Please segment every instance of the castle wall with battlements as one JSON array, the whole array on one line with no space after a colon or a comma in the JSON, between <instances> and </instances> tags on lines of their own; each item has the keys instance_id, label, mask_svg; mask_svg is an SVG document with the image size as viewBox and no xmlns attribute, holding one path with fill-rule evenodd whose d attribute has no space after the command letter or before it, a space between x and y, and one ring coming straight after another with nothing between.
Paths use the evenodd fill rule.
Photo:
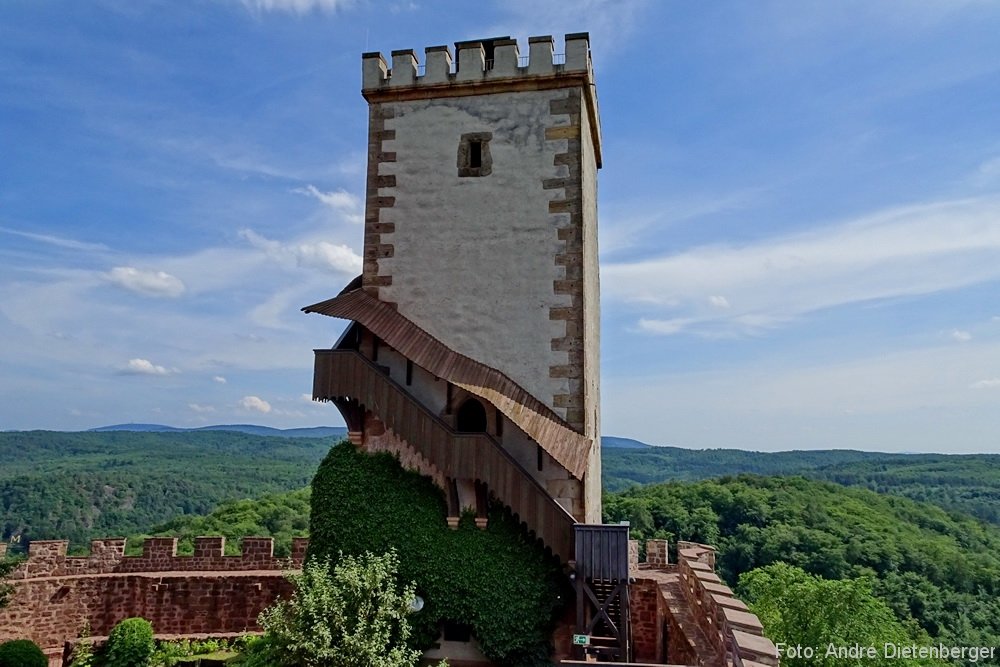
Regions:
<instances>
[{"instance_id":1,"label":"castle wall with battlements","mask_svg":"<svg viewBox=\"0 0 1000 667\"><path fill-rule=\"evenodd\" d=\"M647 545L645 562L638 562L638 545L634 541L630 547L630 574L635 581L630 587L630 606L635 662L714 666L729 665L736 667L779 667L778 649L764 634L760 621L720 578L715 572L715 550L712 546L682 541L677 544L677 563L669 563L667 540L649 540Z\"/></svg>"},{"instance_id":2,"label":"castle wall with battlements","mask_svg":"<svg viewBox=\"0 0 1000 667\"><path fill-rule=\"evenodd\" d=\"M140 556L126 556L124 539L93 540L88 556L67 556L68 541L35 541L30 544L28 557L11 576L15 591L11 604L0 612L0 641L23 637L37 642L50 657L52 666L61 665L65 644L73 641L87 624L93 637L104 637L122 619L141 615L151 622L157 635L174 637L229 636L260 630L256 620L262 610L293 591L286 575L301 568L309 542L304 538L295 538L290 558L274 557L272 538L244 537L241 555L224 555L225 539L221 537L196 537L193 556L177 555L177 538L146 538ZM639 562L637 542L630 543L630 607L634 661L652 664L749 667L779 667L776 646L764 636L760 622L714 572L715 550L709 546L686 542L678 543L678 562L670 564L665 540L652 540L647 543L645 562ZM568 656L570 646L556 645Z\"/></svg>"},{"instance_id":3,"label":"castle wall with battlements","mask_svg":"<svg viewBox=\"0 0 1000 667\"><path fill-rule=\"evenodd\" d=\"M225 537L196 537L193 556L177 556L177 538L146 538L141 556L126 556L124 539L93 540L88 556L67 556L68 541L32 541L27 558L9 577L16 590L9 606L0 611L0 639L27 638L36 642L51 656L61 655L64 643L75 638L86 624L93 636L106 636L115 624L126 617L141 616L151 622L157 635L233 634L259 630L257 615L280 597L289 595L293 589L285 574L302 568L308 540L296 537L290 558L274 557L272 538L244 537L240 555L224 555Z\"/></svg>"}]
</instances>

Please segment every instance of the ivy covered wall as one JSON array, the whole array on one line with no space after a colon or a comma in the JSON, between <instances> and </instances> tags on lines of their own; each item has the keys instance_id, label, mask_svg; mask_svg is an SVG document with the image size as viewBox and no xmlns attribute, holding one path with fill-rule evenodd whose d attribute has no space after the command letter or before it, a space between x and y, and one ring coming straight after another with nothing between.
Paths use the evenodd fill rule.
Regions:
<instances>
[{"instance_id":1,"label":"ivy covered wall","mask_svg":"<svg viewBox=\"0 0 1000 667\"><path fill-rule=\"evenodd\" d=\"M491 505L488 529L477 529L471 516L464 516L457 531L446 526L446 502L442 491L427 478L403 469L391 454L363 454L346 442L333 447L320 466L312 485L309 558L329 556L334 561L339 554L382 553L394 547L399 555L401 580L414 583L426 606L412 617L415 647L426 648L437 639L445 621L470 625L486 657L498 664L520 666L548 664L551 634L557 615L569 598L568 582L557 561L498 503Z\"/></svg>"}]
</instances>

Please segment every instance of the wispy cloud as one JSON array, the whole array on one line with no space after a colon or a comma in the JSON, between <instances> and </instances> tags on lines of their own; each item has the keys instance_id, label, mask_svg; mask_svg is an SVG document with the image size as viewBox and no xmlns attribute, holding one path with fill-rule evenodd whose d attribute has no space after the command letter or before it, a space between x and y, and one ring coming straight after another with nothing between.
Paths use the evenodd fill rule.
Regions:
<instances>
[{"instance_id":1,"label":"wispy cloud","mask_svg":"<svg viewBox=\"0 0 1000 667\"><path fill-rule=\"evenodd\" d=\"M216 412L216 407L209 405L203 405L196 403L189 403L188 406L191 410L199 414L205 414L212 413Z\"/></svg>"},{"instance_id":2,"label":"wispy cloud","mask_svg":"<svg viewBox=\"0 0 1000 667\"><path fill-rule=\"evenodd\" d=\"M342 189L325 193L312 185L308 185L304 188L296 188L292 192L312 197L341 215L346 221L360 225L364 219L362 211L360 198Z\"/></svg>"},{"instance_id":3,"label":"wispy cloud","mask_svg":"<svg viewBox=\"0 0 1000 667\"><path fill-rule=\"evenodd\" d=\"M0 226L0 232L28 239L49 245L74 250L90 252L108 251L108 247L103 244L86 242L52 235L33 233Z\"/></svg>"},{"instance_id":4,"label":"wispy cloud","mask_svg":"<svg viewBox=\"0 0 1000 667\"><path fill-rule=\"evenodd\" d=\"M604 297L629 304L641 311L640 330L665 334L687 332L708 335L757 332L820 309L887 298L928 294L1000 279L1000 200L983 198L901 207L804 233L777 237L742 246L718 245L700 246L675 255L629 263L607 263L602 269ZM731 308L720 308L719 294L724 294Z\"/></svg>"},{"instance_id":5,"label":"wispy cloud","mask_svg":"<svg viewBox=\"0 0 1000 667\"><path fill-rule=\"evenodd\" d=\"M971 384L969 388L978 389L983 389L1000 388L1000 378L991 378L977 381Z\"/></svg>"},{"instance_id":6,"label":"wispy cloud","mask_svg":"<svg viewBox=\"0 0 1000 667\"><path fill-rule=\"evenodd\" d=\"M349 7L354 4L353 0L241 0L246 9L255 15L259 15L263 12L287 12L302 15L314 12L332 12Z\"/></svg>"},{"instance_id":7,"label":"wispy cloud","mask_svg":"<svg viewBox=\"0 0 1000 667\"><path fill-rule=\"evenodd\" d=\"M950 332L950 337L954 340L958 342L969 342L972 338L972 334L967 331L955 329Z\"/></svg>"},{"instance_id":8,"label":"wispy cloud","mask_svg":"<svg viewBox=\"0 0 1000 667\"><path fill-rule=\"evenodd\" d=\"M304 268L315 268L342 273L358 273L362 266L362 258L346 245L333 243L326 241L305 241L284 243L266 238L250 229L240 231L240 236L254 247L264 251L273 259L283 262L291 262Z\"/></svg>"},{"instance_id":9,"label":"wispy cloud","mask_svg":"<svg viewBox=\"0 0 1000 667\"><path fill-rule=\"evenodd\" d=\"M227 379L223 376L217 375L213 377L213 381L219 384L227 384Z\"/></svg>"},{"instance_id":10,"label":"wispy cloud","mask_svg":"<svg viewBox=\"0 0 1000 667\"><path fill-rule=\"evenodd\" d=\"M120 370L121 374L162 376L169 375L177 372L176 369L169 369L161 365L158 365L146 359L140 358L133 358L128 361L125 367Z\"/></svg>"},{"instance_id":11,"label":"wispy cloud","mask_svg":"<svg viewBox=\"0 0 1000 667\"><path fill-rule=\"evenodd\" d=\"M117 286L145 296L175 298L181 296L186 289L184 284L178 277L162 271L145 270L126 266L124 267L116 267L104 275L107 281Z\"/></svg>"}]
</instances>

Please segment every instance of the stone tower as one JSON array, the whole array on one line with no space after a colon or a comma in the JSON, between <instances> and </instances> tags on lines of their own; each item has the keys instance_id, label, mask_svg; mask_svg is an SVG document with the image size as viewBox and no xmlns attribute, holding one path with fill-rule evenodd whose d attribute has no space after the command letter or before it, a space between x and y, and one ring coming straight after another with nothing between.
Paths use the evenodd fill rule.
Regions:
<instances>
[{"instance_id":1,"label":"stone tower","mask_svg":"<svg viewBox=\"0 0 1000 667\"><path fill-rule=\"evenodd\" d=\"M459 511L492 494L510 506L543 540L554 543L552 517L530 519L541 501L510 498L538 488L577 522L600 523L599 332L596 173L601 164L599 117L587 33L566 35L564 54L557 54L552 37L531 37L527 57L522 56L515 40L504 38L456 43L454 60L448 46L427 47L422 67L414 50L393 51L391 68L380 53L363 54L363 94L370 107L363 275L337 297L305 309L354 321L333 351L318 350L314 397L338 403L356 442L369 449L390 449L407 455L411 464L439 477ZM347 350L382 368L409 407L392 407L374 379L344 380L345 374L368 376L363 363L346 361ZM478 469L461 471L459 438L482 431L497 454L477 461ZM450 432L440 452L419 441L428 439L409 425L414 410L428 412Z\"/></svg>"}]
</instances>

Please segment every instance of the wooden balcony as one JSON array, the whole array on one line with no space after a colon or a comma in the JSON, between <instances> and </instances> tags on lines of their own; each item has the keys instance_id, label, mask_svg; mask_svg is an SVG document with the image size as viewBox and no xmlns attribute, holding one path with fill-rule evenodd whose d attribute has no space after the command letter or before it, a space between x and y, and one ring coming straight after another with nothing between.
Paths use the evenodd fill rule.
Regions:
<instances>
[{"instance_id":1,"label":"wooden balcony","mask_svg":"<svg viewBox=\"0 0 1000 667\"><path fill-rule=\"evenodd\" d=\"M415 399L379 367L355 350L327 350L315 350L313 399L356 402L379 418L388 427L450 478L480 481L559 557L565 562L574 559L574 518L550 496L546 489L518 464L491 435L480 433L458 433Z\"/></svg>"}]
</instances>

